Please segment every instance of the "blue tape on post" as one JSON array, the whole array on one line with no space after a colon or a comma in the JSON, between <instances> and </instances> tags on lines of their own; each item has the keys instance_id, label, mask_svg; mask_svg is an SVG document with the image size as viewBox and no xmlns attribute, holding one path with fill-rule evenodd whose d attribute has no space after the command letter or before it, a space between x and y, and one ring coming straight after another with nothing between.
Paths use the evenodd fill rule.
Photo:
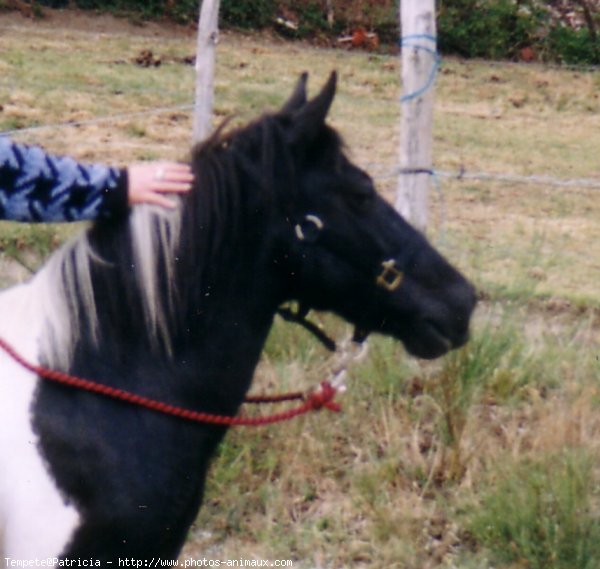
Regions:
<instances>
[{"instance_id":1,"label":"blue tape on post","mask_svg":"<svg viewBox=\"0 0 600 569\"><path fill-rule=\"evenodd\" d=\"M432 42L435 47L437 40L436 36L425 34L413 34L405 37L401 39L400 44L402 48L406 47L424 51L432 55L433 61L431 71L425 84L415 91L402 96L400 102L404 103L419 97L433 86L441 61L439 53L436 49L423 44L422 41Z\"/></svg>"}]
</instances>

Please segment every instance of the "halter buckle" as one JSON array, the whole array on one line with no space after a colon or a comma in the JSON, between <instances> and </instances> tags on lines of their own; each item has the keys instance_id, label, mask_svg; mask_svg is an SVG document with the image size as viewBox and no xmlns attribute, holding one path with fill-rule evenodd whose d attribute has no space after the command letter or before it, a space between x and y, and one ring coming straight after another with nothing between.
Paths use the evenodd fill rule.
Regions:
<instances>
[{"instance_id":1,"label":"halter buckle","mask_svg":"<svg viewBox=\"0 0 600 569\"><path fill-rule=\"evenodd\" d=\"M402 282L404 273L396 268L396 263L394 259L390 259L382 262L383 269L376 279L376 284L389 291L392 292L398 289Z\"/></svg>"}]
</instances>

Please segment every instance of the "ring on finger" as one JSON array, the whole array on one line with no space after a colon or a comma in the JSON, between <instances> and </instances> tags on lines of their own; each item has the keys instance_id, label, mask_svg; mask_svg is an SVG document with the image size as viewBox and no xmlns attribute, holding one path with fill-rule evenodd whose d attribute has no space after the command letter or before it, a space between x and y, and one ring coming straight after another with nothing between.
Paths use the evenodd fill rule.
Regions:
<instances>
[{"instance_id":1,"label":"ring on finger","mask_svg":"<svg viewBox=\"0 0 600 569\"><path fill-rule=\"evenodd\" d=\"M165 174L165 170L163 167L159 167L155 172L155 173L154 177L156 181L160 181L164 180Z\"/></svg>"}]
</instances>

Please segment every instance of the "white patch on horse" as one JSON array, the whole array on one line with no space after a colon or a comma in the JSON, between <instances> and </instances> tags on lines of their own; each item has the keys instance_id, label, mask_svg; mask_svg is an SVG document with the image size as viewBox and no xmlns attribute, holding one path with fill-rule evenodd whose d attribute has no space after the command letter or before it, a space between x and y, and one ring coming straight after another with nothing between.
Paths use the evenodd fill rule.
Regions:
<instances>
[{"instance_id":1,"label":"white patch on horse","mask_svg":"<svg viewBox=\"0 0 600 569\"><path fill-rule=\"evenodd\" d=\"M0 549L4 557L19 559L45 558L58 556L65 549L80 521L80 517L74 506L67 503L50 474L40 453L37 436L32 429L32 406L38 379L5 354L0 352L0 460L2 467L0 474ZM23 357L32 362L39 362L39 341L46 315L46 295L42 291L48 291L47 273L42 272L31 283L14 287L0 294L0 336L13 346Z\"/></svg>"}]
</instances>

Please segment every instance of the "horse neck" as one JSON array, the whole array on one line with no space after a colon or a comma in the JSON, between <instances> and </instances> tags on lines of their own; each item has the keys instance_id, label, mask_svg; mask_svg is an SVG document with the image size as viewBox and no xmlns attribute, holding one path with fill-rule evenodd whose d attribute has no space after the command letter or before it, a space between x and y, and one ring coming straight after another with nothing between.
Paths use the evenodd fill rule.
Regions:
<instances>
[{"instance_id":1,"label":"horse neck","mask_svg":"<svg viewBox=\"0 0 600 569\"><path fill-rule=\"evenodd\" d=\"M216 216L207 216L194 226L192 203L183 216L158 217L141 209L127 222L114 227L96 226L87 238L81 238L61 252L40 277L44 281L54 274L54 291L63 302L52 303L54 313L49 315L50 326L42 352L44 363L87 377L156 397L190 403L195 400L220 399L206 396L206 390L223 389L228 403L216 410L232 413L247 389L277 307L276 294L265 270L265 253L260 251L264 227L255 220L235 220L238 227L209 238L198 233L215 231Z\"/></svg>"}]
</instances>

